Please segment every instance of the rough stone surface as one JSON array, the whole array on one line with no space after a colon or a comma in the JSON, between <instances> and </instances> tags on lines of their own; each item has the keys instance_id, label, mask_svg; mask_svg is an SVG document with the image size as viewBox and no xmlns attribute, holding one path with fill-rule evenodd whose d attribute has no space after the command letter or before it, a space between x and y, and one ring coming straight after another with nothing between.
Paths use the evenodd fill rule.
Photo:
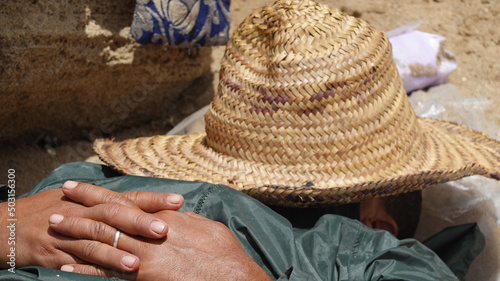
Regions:
<instances>
[{"instance_id":1,"label":"rough stone surface","mask_svg":"<svg viewBox=\"0 0 500 281\"><path fill-rule=\"evenodd\" d=\"M207 48L186 50L135 44L129 34L135 4L134 0L88 1L25 1L5 0L0 2L0 141L22 138L29 141L33 141L45 134L65 140L77 137L89 138L89 133L106 135L126 126L136 125L168 113L175 114L176 106L174 102L182 91L195 79L211 68L211 50Z\"/></svg>"}]
</instances>

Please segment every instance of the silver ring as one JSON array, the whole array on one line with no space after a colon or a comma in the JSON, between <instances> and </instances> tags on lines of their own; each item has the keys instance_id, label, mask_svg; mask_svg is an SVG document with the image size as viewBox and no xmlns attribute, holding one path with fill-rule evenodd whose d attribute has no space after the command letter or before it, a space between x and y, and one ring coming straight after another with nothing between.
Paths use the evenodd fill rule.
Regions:
<instances>
[{"instance_id":1,"label":"silver ring","mask_svg":"<svg viewBox=\"0 0 500 281\"><path fill-rule=\"evenodd\" d=\"M117 230L115 234L113 243L113 247L117 248L118 241L120 237L121 231L119 230Z\"/></svg>"}]
</instances>

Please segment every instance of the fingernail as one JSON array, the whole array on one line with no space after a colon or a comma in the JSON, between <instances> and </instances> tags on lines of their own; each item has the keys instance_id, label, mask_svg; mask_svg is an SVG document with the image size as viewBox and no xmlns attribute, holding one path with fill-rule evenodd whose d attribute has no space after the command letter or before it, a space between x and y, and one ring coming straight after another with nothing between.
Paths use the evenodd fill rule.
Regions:
<instances>
[{"instance_id":1,"label":"fingernail","mask_svg":"<svg viewBox=\"0 0 500 281\"><path fill-rule=\"evenodd\" d=\"M72 266L66 265L62 265L64 266L61 266L60 270L63 271L69 272L73 272L74 271L74 267Z\"/></svg>"},{"instance_id":2,"label":"fingernail","mask_svg":"<svg viewBox=\"0 0 500 281\"><path fill-rule=\"evenodd\" d=\"M134 264L137 260L135 257L131 256L125 256L121 259L121 263L125 266L129 268L132 268Z\"/></svg>"},{"instance_id":3,"label":"fingernail","mask_svg":"<svg viewBox=\"0 0 500 281\"><path fill-rule=\"evenodd\" d=\"M167 201L172 204L179 204L182 198L182 196L177 194L172 194L174 195L170 195L167 197Z\"/></svg>"},{"instance_id":4,"label":"fingernail","mask_svg":"<svg viewBox=\"0 0 500 281\"><path fill-rule=\"evenodd\" d=\"M72 181L67 181L63 184L63 188L70 190L74 188L78 185L78 182Z\"/></svg>"},{"instance_id":5,"label":"fingernail","mask_svg":"<svg viewBox=\"0 0 500 281\"><path fill-rule=\"evenodd\" d=\"M65 217L59 214L54 214L52 215L51 215L49 219L49 223L53 224L57 224L61 222L64 218Z\"/></svg>"},{"instance_id":6,"label":"fingernail","mask_svg":"<svg viewBox=\"0 0 500 281\"><path fill-rule=\"evenodd\" d=\"M158 221L154 220L156 221L151 222L150 225L150 229L156 233L160 235L162 235L164 230L166 226L165 223Z\"/></svg>"}]
</instances>

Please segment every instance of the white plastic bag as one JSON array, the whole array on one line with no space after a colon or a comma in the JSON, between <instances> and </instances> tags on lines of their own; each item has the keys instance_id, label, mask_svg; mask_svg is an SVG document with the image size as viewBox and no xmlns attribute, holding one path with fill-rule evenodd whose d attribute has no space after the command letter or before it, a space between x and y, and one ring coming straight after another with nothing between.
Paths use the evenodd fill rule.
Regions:
<instances>
[{"instance_id":1,"label":"white plastic bag","mask_svg":"<svg viewBox=\"0 0 500 281\"><path fill-rule=\"evenodd\" d=\"M427 33L415 30L422 23L418 21L387 32L392 46L393 56L405 89L408 93L416 90L425 88L447 82L448 77L457 67L456 60L453 54L447 51L442 47L441 42L446 39L439 35Z\"/></svg>"}]
</instances>

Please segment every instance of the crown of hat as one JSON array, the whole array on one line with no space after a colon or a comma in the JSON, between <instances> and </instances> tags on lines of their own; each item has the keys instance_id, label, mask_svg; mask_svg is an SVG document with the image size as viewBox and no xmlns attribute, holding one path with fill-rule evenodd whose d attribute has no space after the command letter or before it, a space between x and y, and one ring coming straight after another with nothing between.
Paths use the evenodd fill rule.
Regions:
<instances>
[{"instance_id":1,"label":"crown of hat","mask_svg":"<svg viewBox=\"0 0 500 281\"><path fill-rule=\"evenodd\" d=\"M405 153L420 141L415 115L408 101L392 57L391 47L386 35L376 30L363 21L312 1L278 1L254 12L242 22L228 43L221 64L219 87L206 116L206 144L219 153L251 161L280 165L307 165L309 171L320 170L328 173L332 165L343 167L346 176L361 176L374 173L385 173L399 161L407 161ZM373 161L368 165L364 165L366 161ZM369 165L370 170L362 169Z\"/></svg>"}]
</instances>

